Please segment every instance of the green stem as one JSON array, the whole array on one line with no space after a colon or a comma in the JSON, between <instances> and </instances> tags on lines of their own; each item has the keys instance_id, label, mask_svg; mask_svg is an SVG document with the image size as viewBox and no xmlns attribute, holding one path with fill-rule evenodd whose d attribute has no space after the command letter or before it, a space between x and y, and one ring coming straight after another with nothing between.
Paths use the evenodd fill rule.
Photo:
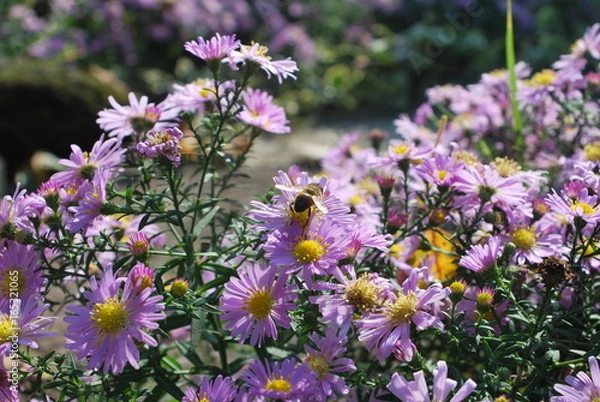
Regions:
<instances>
[{"instance_id":1,"label":"green stem","mask_svg":"<svg viewBox=\"0 0 600 402\"><path fill-rule=\"evenodd\" d=\"M513 123L513 128L515 132L515 155L517 155L522 163L525 147L522 130L522 120L517 97L517 83L515 67L516 62L515 60L514 35L512 13L512 0L507 0L506 31L506 37L505 41L506 49L506 62L509 79L509 87L512 111Z\"/></svg>"}]
</instances>

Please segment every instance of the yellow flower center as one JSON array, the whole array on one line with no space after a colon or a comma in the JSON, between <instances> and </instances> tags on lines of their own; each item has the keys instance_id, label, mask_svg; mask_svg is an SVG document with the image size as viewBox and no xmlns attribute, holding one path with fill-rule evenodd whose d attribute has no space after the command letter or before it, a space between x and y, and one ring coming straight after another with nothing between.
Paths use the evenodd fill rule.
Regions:
<instances>
[{"instance_id":1,"label":"yellow flower center","mask_svg":"<svg viewBox=\"0 0 600 402\"><path fill-rule=\"evenodd\" d=\"M317 373L318 380L322 380L329 371L329 365L324 357L320 356L316 356L308 355L307 360L308 366Z\"/></svg>"},{"instance_id":2,"label":"yellow flower center","mask_svg":"<svg viewBox=\"0 0 600 402\"><path fill-rule=\"evenodd\" d=\"M504 69L495 69L488 73L492 76L496 78L501 78L506 74L506 70Z\"/></svg>"},{"instance_id":3,"label":"yellow flower center","mask_svg":"<svg viewBox=\"0 0 600 402\"><path fill-rule=\"evenodd\" d=\"M407 294L399 294L396 301L392 304L389 305L389 309L387 313L387 317L394 325L398 325L405 322L409 322L414 314L417 312L417 297L414 292L410 292Z\"/></svg>"},{"instance_id":4,"label":"yellow flower center","mask_svg":"<svg viewBox=\"0 0 600 402\"><path fill-rule=\"evenodd\" d=\"M449 289L450 289L452 293L457 294L463 294L465 290L465 285L463 282L459 281L454 281L449 285Z\"/></svg>"},{"instance_id":5,"label":"yellow flower center","mask_svg":"<svg viewBox=\"0 0 600 402\"><path fill-rule=\"evenodd\" d=\"M493 166L500 176L504 177L508 177L516 174L521 171L521 166L515 161L507 157L501 158L496 158L492 164Z\"/></svg>"},{"instance_id":6,"label":"yellow flower center","mask_svg":"<svg viewBox=\"0 0 600 402\"><path fill-rule=\"evenodd\" d=\"M280 377L269 381L266 385L264 390L271 391L282 392L287 393L291 391L292 387L292 385L286 380L282 377Z\"/></svg>"},{"instance_id":7,"label":"yellow flower center","mask_svg":"<svg viewBox=\"0 0 600 402\"><path fill-rule=\"evenodd\" d=\"M0 344L4 343L9 341L11 336L13 337L18 334L19 328L13 325L11 318L8 314L4 314L0 316Z\"/></svg>"},{"instance_id":8,"label":"yellow flower center","mask_svg":"<svg viewBox=\"0 0 600 402\"><path fill-rule=\"evenodd\" d=\"M584 146L584 152L587 160L589 161L596 162L600 161L600 141L595 141L591 143Z\"/></svg>"},{"instance_id":9,"label":"yellow flower center","mask_svg":"<svg viewBox=\"0 0 600 402\"><path fill-rule=\"evenodd\" d=\"M406 155L409 149L408 145L406 143L402 143L402 144L396 146L392 149L393 153L397 154L398 155Z\"/></svg>"},{"instance_id":10,"label":"yellow flower center","mask_svg":"<svg viewBox=\"0 0 600 402\"><path fill-rule=\"evenodd\" d=\"M389 247L389 255L392 257L399 258L401 255L403 250L403 246L397 243L393 244Z\"/></svg>"},{"instance_id":11,"label":"yellow flower center","mask_svg":"<svg viewBox=\"0 0 600 402\"><path fill-rule=\"evenodd\" d=\"M316 262L326 253L326 249L325 245L318 241L309 239L310 240L302 240L297 243L292 250L292 254L296 257L297 261L301 263L310 262Z\"/></svg>"},{"instance_id":12,"label":"yellow flower center","mask_svg":"<svg viewBox=\"0 0 600 402\"><path fill-rule=\"evenodd\" d=\"M346 289L345 300L351 305L361 311L369 310L375 307L379 304L378 291L378 287L370 281L372 275L368 274L363 274L355 281L349 284Z\"/></svg>"},{"instance_id":13,"label":"yellow flower center","mask_svg":"<svg viewBox=\"0 0 600 402\"><path fill-rule=\"evenodd\" d=\"M459 150L454 153L453 156L456 161L461 161L468 165L476 165L479 161L477 156L473 153L466 150Z\"/></svg>"},{"instance_id":14,"label":"yellow flower center","mask_svg":"<svg viewBox=\"0 0 600 402\"><path fill-rule=\"evenodd\" d=\"M478 306L478 307L482 308L483 307L488 307L492 305L493 301L493 295L489 293L485 292L480 292L476 297L476 302Z\"/></svg>"},{"instance_id":15,"label":"yellow flower center","mask_svg":"<svg viewBox=\"0 0 600 402\"><path fill-rule=\"evenodd\" d=\"M442 170L438 172L438 180L441 181L442 181L447 177L448 173L449 172L445 171Z\"/></svg>"},{"instance_id":16,"label":"yellow flower center","mask_svg":"<svg viewBox=\"0 0 600 402\"><path fill-rule=\"evenodd\" d=\"M529 250L536 245L536 240L537 236L534 229L534 228L528 226L524 227L520 227L514 231L511 237L512 242L514 243L516 247L525 250Z\"/></svg>"},{"instance_id":17,"label":"yellow flower center","mask_svg":"<svg viewBox=\"0 0 600 402\"><path fill-rule=\"evenodd\" d=\"M155 146L169 142L173 138L172 135L165 131L161 131L150 135L149 136L150 143Z\"/></svg>"},{"instance_id":18,"label":"yellow flower center","mask_svg":"<svg viewBox=\"0 0 600 402\"><path fill-rule=\"evenodd\" d=\"M590 215L594 214L595 210L595 208L587 203L582 201L571 201L571 210L575 211L578 207L582 209L584 214L589 215Z\"/></svg>"},{"instance_id":19,"label":"yellow flower center","mask_svg":"<svg viewBox=\"0 0 600 402\"><path fill-rule=\"evenodd\" d=\"M351 206L354 206L362 204L365 202L365 198L359 194L356 194L352 196L348 201Z\"/></svg>"},{"instance_id":20,"label":"yellow flower center","mask_svg":"<svg viewBox=\"0 0 600 402\"><path fill-rule=\"evenodd\" d=\"M181 297L185 295L189 289L189 284L186 280L182 279L175 279L173 283L170 292L176 297Z\"/></svg>"},{"instance_id":21,"label":"yellow flower center","mask_svg":"<svg viewBox=\"0 0 600 402\"><path fill-rule=\"evenodd\" d=\"M12 266L11 269L4 271L0 273L0 293L4 298L8 299L10 294L13 293L21 294L25 287L25 279L23 274L20 268ZM15 275L9 275L9 271L15 271L18 273ZM16 281L14 280L17 275Z\"/></svg>"},{"instance_id":22,"label":"yellow flower center","mask_svg":"<svg viewBox=\"0 0 600 402\"><path fill-rule=\"evenodd\" d=\"M548 86L554 82L556 78L556 74L554 70L550 69L545 69L533 75L533 77L530 80L526 81L529 85L534 86Z\"/></svg>"},{"instance_id":23,"label":"yellow flower center","mask_svg":"<svg viewBox=\"0 0 600 402\"><path fill-rule=\"evenodd\" d=\"M275 304L272 294L268 291L264 290L258 290L253 293L246 301L246 308L251 315L252 315L254 319L258 320L266 318L271 313L273 305Z\"/></svg>"},{"instance_id":24,"label":"yellow flower center","mask_svg":"<svg viewBox=\"0 0 600 402\"><path fill-rule=\"evenodd\" d=\"M103 303L96 303L92 310L90 319L94 322L94 326L103 334L115 334L124 329L128 322L129 314L122 303L115 298L110 298Z\"/></svg>"}]
</instances>

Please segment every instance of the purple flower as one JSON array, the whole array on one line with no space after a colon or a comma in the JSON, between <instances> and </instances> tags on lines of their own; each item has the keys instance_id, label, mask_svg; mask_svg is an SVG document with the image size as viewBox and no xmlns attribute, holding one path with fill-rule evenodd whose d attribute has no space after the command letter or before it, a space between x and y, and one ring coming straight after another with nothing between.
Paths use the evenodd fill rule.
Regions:
<instances>
[{"instance_id":1,"label":"purple flower","mask_svg":"<svg viewBox=\"0 0 600 402\"><path fill-rule=\"evenodd\" d=\"M108 179L108 171L102 169L95 177L92 182L86 181L82 187L86 190L83 199L80 200L77 206L68 207L68 211L74 216L67 222L67 227L71 233L75 233L83 229L87 229L95 219L101 215L107 199L106 194L106 187Z\"/></svg>"},{"instance_id":2,"label":"purple flower","mask_svg":"<svg viewBox=\"0 0 600 402\"><path fill-rule=\"evenodd\" d=\"M555 384L554 389L562 396L552 396L550 399L551 402L592 402L600 399L600 371L597 358L591 355L588 360L590 375L584 372L579 372L574 376L568 375L565 380L566 384Z\"/></svg>"},{"instance_id":3,"label":"purple flower","mask_svg":"<svg viewBox=\"0 0 600 402\"><path fill-rule=\"evenodd\" d=\"M182 148L180 144L180 141L184 134L176 127L175 127L149 133L146 141L138 143L136 149L143 155L149 158L158 158L165 159L172 162L173 166L178 167L180 163L181 152Z\"/></svg>"},{"instance_id":4,"label":"purple flower","mask_svg":"<svg viewBox=\"0 0 600 402\"><path fill-rule=\"evenodd\" d=\"M130 135L143 133L152 129L159 130L173 126L173 123L178 120L179 108L174 108L171 103L164 101L157 105L148 102L148 96L143 96L138 100L134 93L129 93L128 97L130 105L122 106L111 96L108 99L113 109L105 109L99 112L97 122L102 129L107 132L110 137L116 137L120 140Z\"/></svg>"},{"instance_id":5,"label":"purple flower","mask_svg":"<svg viewBox=\"0 0 600 402\"><path fill-rule=\"evenodd\" d=\"M313 391L312 387L315 381L316 377L315 373L304 364L298 364L292 359L287 359L282 362L274 362L272 368L266 360L264 365L259 359L253 361L240 377L246 383L245 386L248 390L250 395L255 397L254 401L281 400L288 402L300 402L309 400L308 395Z\"/></svg>"},{"instance_id":6,"label":"purple flower","mask_svg":"<svg viewBox=\"0 0 600 402\"><path fill-rule=\"evenodd\" d=\"M321 337L315 332L310 336L310 340L315 344L318 349L313 348L307 344L305 348L307 355L305 362L310 369L314 371L317 377L313 397L315 401L325 401L333 397L337 394L345 395L349 393L349 389L344 380L336 374L356 370L355 366L352 359L341 357L346 351L347 337L343 336L337 336L335 327L328 327L326 331L325 337Z\"/></svg>"},{"instance_id":7,"label":"purple flower","mask_svg":"<svg viewBox=\"0 0 600 402\"><path fill-rule=\"evenodd\" d=\"M391 392L403 402L443 402L447 400L450 393L457 385L457 381L447 378L448 370L447 365L445 361L439 361L436 369L433 370L433 393L432 398L426 383L423 371L414 372L414 381L408 381L397 373L392 374L391 382L386 386ZM476 387L477 384L472 380L468 379L448 402L458 402L462 401L468 397Z\"/></svg>"},{"instance_id":8,"label":"purple flower","mask_svg":"<svg viewBox=\"0 0 600 402\"><path fill-rule=\"evenodd\" d=\"M338 224L348 228L353 228L355 225L355 215L349 214L350 210L348 206L343 203L329 190L327 178L323 177L319 178L310 177L307 172L301 172L296 175L290 175L280 170L277 176L273 178L277 188L280 188L281 194L273 197L273 204L266 204L251 200L250 205L256 208L248 213L252 219L260 222L253 227L257 230L265 230L272 231L286 227L294 222L304 225L309 225L311 220L320 220L327 216L333 218ZM310 214L308 222L302 220L302 214L292 213L290 206L295 200L300 190L310 184L318 184L323 190L322 202L327 207L327 214L317 208Z\"/></svg>"},{"instance_id":9,"label":"purple flower","mask_svg":"<svg viewBox=\"0 0 600 402\"><path fill-rule=\"evenodd\" d=\"M214 36L207 40L201 37L196 38L199 41L189 41L184 44L185 50L199 58L206 61L213 60L220 60L228 56L233 51L240 47L240 41L235 39L235 34L221 36L218 32Z\"/></svg>"},{"instance_id":10,"label":"purple flower","mask_svg":"<svg viewBox=\"0 0 600 402\"><path fill-rule=\"evenodd\" d=\"M251 63L256 65L266 72L269 79L273 74L277 77L280 84L282 83L283 79L290 77L296 79L296 77L293 73L298 71L297 64L289 56L286 60L273 61L269 55L268 57L268 50L265 46L255 43L251 46L241 45L240 50L235 50L229 53L229 65L233 70L237 70L237 63L247 64Z\"/></svg>"},{"instance_id":11,"label":"purple flower","mask_svg":"<svg viewBox=\"0 0 600 402\"><path fill-rule=\"evenodd\" d=\"M5 239L12 240L21 239L27 232L34 233L34 227L29 217L39 216L41 211L46 205L45 200L40 196L36 194L26 194L26 190L20 190L18 185L13 196L5 195L0 201L0 239Z\"/></svg>"},{"instance_id":12,"label":"purple flower","mask_svg":"<svg viewBox=\"0 0 600 402\"><path fill-rule=\"evenodd\" d=\"M278 134L290 133L289 121L287 120L284 108L273 104L273 97L266 92L257 89L247 88L242 95L244 105L241 111L237 116L238 119L247 124L271 133Z\"/></svg>"},{"instance_id":13,"label":"purple flower","mask_svg":"<svg viewBox=\"0 0 600 402\"><path fill-rule=\"evenodd\" d=\"M14 241L8 241L3 249L0 250L0 309L5 312L11 300L11 294L17 293L22 301L40 293L44 288L46 281L41 270L40 255L31 245L24 245Z\"/></svg>"},{"instance_id":14,"label":"purple flower","mask_svg":"<svg viewBox=\"0 0 600 402\"><path fill-rule=\"evenodd\" d=\"M375 273L364 273L357 278L354 267L350 265L341 267L347 273L343 275L334 275L337 283L331 280L315 283L314 288L326 293L316 296L311 296L309 300L313 303L318 305L321 313L323 322L339 330L341 335L347 334L350 328L356 312L363 313L374 310L382 305L393 292L393 286L388 279L380 277Z\"/></svg>"},{"instance_id":15,"label":"purple flower","mask_svg":"<svg viewBox=\"0 0 600 402\"><path fill-rule=\"evenodd\" d=\"M60 164L67 167L62 171L54 174L50 179L61 185L66 186L76 183L78 184L85 180L93 180L99 170L108 170L112 174L114 170L123 160L123 156L125 149L121 147L121 141L116 138L112 138L105 140L103 135L93 146L91 152L83 152L79 146L75 145L71 145L72 150L69 159L63 159L59 160Z\"/></svg>"},{"instance_id":16,"label":"purple flower","mask_svg":"<svg viewBox=\"0 0 600 402\"><path fill-rule=\"evenodd\" d=\"M600 208L598 204L598 195L590 195L587 188L583 188L577 196L569 197L566 191L562 190L559 195L553 188L552 193L547 196L545 200L548 206L556 213L567 218L570 222L586 224L595 224L600 223Z\"/></svg>"},{"instance_id":17,"label":"purple flower","mask_svg":"<svg viewBox=\"0 0 600 402\"><path fill-rule=\"evenodd\" d=\"M230 402L234 400L237 394L237 388L234 380L229 377L223 377L219 374L214 380L210 380L207 376L203 378L199 388L196 390L190 387L187 387L182 402L207 402L211 401L226 402Z\"/></svg>"},{"instance_id":18,"label":"purple flower","mask_svg":"<svg viewBox=\"0 0 600 402\"><path fill-rule=\"evenodd\" d=\"M295 308L293 301L298 297L294 292L296 286L286 285L287 275L281 274L276 277L276 270L263 263L248 264L245 268L238 269L239 278L232 277L226 285L220 300L220 308L224 313L220 318L227 322L224 327L231 332L231 336L236 337L241 334L240 340L241 344L250 337L250 344L261 346L265 336L275 339L277 338L277 325L284 328L290 328L291 320L287 312Z\"/></svg>"},{"instance_id":19,"label":"purple flower","mask_svg":"<svg viewBox=\"0 0 600 402\"><path fill-rule=\"evenodd\" d=\"M264 247L266 254L272 265L283 268L287 272L294 272L301 270L303 278L310 289L312 282L311 275L330 275L339 271L338 262L347 256L347 250L350 240L349 234L345 228L334 223L333 219L326 218L316 229L313 224L305 229L298 226L294 226L274 232L269 237Z\"/></svg>"},{"instance_id":20,"label":"purple flower","mask_svg":"<svg viewBox=\"0 0 600 402\"><path fill-rule=\"evenodd\" d=\"M40 346L33 340L40 337L55 336L56 334L42 331L52 323L55 317L42 317L42 313L51 306L48 304L39 304L43 298L39 295L33 295L27 298L12 298L6 308L2 309L0 316L0 354L10 355L14 350L11 350L13 344L15 343L36 349Z\"/></svg>"},{"instance_id":21,"label":"purple flower","mask_svg":"<svg viewBox=\"0 0 600 402\"><path fill-rule=\"evenodd\" d=\"M526 201L526 192L525 187L511 176L506 178L501 176L492 166L484 165L482 169L469 165L467 165L456 179L453 185L454 189L466 194L460 197L456 197L456 205L461 205L478 206L490 202L493 204L501 204L507 207L511 207L521 205Z\"/></svg>"},{"instance_id":22,"label":"purple flower","mask_svg":"<svg viewBox=\"0 0 600 402\"><path fill-rule=\"evenodd\" d=\"M492 267L503 252L504 246L501 240L495 236L489 236L486 244L476 244L471 246L465 255L460 258L459 265L469 269L475 272L482 272Z\"/></svg>"},{"instance_id":23,"label":"purple flower","mask_svg":"<svg viewBox=\"0 0 600 402\"><path fill-rule=\"evenodd\" d=\"M140 357L138 348L140 344L146 344L153 347L157 346L157 340L148 332L158 328L157 322L165 318L164 305L160 304L163 296L151 296L152 288L147 288L139 292L132 279L119 278L108 268L98 284L94 277L90 277L90 290L85 291L84 296L90 303L86 306L70 306L66 308L73 314L63 319L69 324L66 335L71 341L66 347L77 352L78 359L88 359L88 369L102 369L104 373L120 374L128 362L138 370Z\"/></svg>"},{"instance_id":24,"label":"purple flower","mask_svg":"<svg viewBox=\"0 0 600 402\"><path fill-rule=\"evenodd\" d=\"M397 294L392 294L389 300L380 308L366 314L357 322L359 335L359 341L364 342L367 349L375 352L377 359L381 361L391 355L397 347L403 352L407 361L411 361L413 349L410 337L411 329L411 323L415 324L418 331L432 326L443 330L443 324L440 319L430 313L429 310L434 304L444 300L450 294L450 289L441 287L440 283L434 283L424 290L418 287L420 274L428 270L424 269L413 269L407 279L403 282L401 291Z\"/></svg>"}]
</instances>

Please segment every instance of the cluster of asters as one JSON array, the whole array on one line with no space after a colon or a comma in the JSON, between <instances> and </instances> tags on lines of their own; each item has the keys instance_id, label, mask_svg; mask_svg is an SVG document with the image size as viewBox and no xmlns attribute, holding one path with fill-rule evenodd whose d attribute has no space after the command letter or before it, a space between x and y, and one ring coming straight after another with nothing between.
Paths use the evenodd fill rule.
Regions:
<instances>
[{"instance_id":1,"label":"cluster of asters","mask_svg":"<svg viewBox=\"0 0 600 402\"><path fill-rule=\"evenodd\" d=\"M64 168L41 185L37 192L31 193L18 189L13 196L5 196L0 203L0 266L1 350L5 355L17 354L19 344L37 348L36 337L54 335L45 331L55 318L42 316L50 305L43 303L47 285L48 269L58 261L64 261L65 238L80 256L81 266L67 266L61 274L64 281L74 280L78 287L89 278L89 289L79 293L83 306L68 306L66 347L76 352L78 358L87 361L87 368L118 375L128 365L139 369L140 347L157 347L157 340L151 333L165 317L163 297L156 294L154 271L149 266L151 249L164 246L165 236L156 224L139 225L143 216L124 216L110 199L112 189L127 164L153 161L164 168L176 169L180 164L183 132L178 128L181 112L197 113L205 111L204 103L212 103L213 109L230 116L236 115L238 121L258 129L276 133L290 132L284 109L272 103L273 97L260 90L247 88L243 91L233 82L217 82L213 80L175 87L172 94L158 104L150 103L147 97L129 94L129 105L120 105L113 97L108 98L112 108L100 111L97 122L105 132L89 152L73 144L70 157L59 161ZM243 68L247 78L259 68L281 80L293 76L297 64L291 60L273 61L267 54L267 49L257 44L245 47L233 36L218 35L208 40L200 39L187 43L185 48L208 63L215 73L223 61L233 70ZM121 252L129 252L135 257L131 267L114 271L111 267ZM114 243L105 251L96 251L97 238L109 238ZM3 380L1 389L9 400L15 400L9 389L10 383ZM100 280L94 277L103 266Z\"/></svg>"},{"instance_id":2,"label":"cluster of asters","mask_svg":"<svg viewBox=\"0 0 600 402\"><path fill-rule=\"evenodd\" d=\"M545 289L558 288L560 306L567 311L575 302L574 289L582 278L597 275L597 236L600 221L598 165L597 118L598 62L600 58L600 24L596 24L551 69L525 79L531 72L522 62L518 67L518 99L525 121L526 163L502 156L486 160L486 150L477 144L484 139L496 154L508 153L512 123L507 72L485 73L480 83L468 87L450 86L435 88L428 93L430 100L420 108L414 122L401 115L396 124L401 139L392 139L385 150L359 147L359 133L349 134L322 159L323 175L312 177L293 166L273 179L280 192L267 203L254 201L249 216L257 222L255 229L264 233L264 261L243 264L226 286L221 301L222 319L233 337L258 347L293 325L292 317L299 294L307 294L320 313L320 332L343 346L356 339L382 363L389 359L410 362L420 352L414 334L432 327L442 332L449 319L460 316L467 334L474 334L483 319L493 323L497 335L507 329L512 305L488 282L500 265L513 269L527 284L529 301L540 300ZM288 400L325 400L346 394L351 401L353 392L337 374L355 371L353 361L328 352L315 338L316 349L307 349L305 358L293 364L286 360L289 371L284 375L281 365L254 361L239 392L263 400L270 398ZM555 386L555 401L590 400L598 396L598 372L596 358L589 358L593 381L583 373ZM387 389L403 401L430 400L422 372L417 372L412 383L394 373ZM475 389L475 383L468 379L451 400L463 400ZM446 362L439 361L434 376L446 380ZM434 385L434 400L445 400L448 394L436 394L444 385ZM381 144L381 132L372 132L373 144ZM314 199L307 209L298 207L308 198ZM447 116L436 121L434 107ZM431 127L430 122L443 122L440 127ZM313 191L315 183L323 193Z\"/></svg>"}]
</instances>

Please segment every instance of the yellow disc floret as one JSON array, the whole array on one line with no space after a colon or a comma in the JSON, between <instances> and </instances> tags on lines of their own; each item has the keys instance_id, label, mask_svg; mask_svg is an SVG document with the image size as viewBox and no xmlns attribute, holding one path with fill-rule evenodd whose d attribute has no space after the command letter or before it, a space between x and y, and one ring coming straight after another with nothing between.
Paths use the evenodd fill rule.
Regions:
<instances>
[{"instance_id":1,"label":"yellow disc floret","mask_svg":"<svg viewBox=\"0 0 600 402\"><path fill-rule=\"evenodd\" d=\"M317 379L322 380L329 371L329 365L324 357L318 356L309 355L307 358L307 363L309 367L317 373Z\"/></svg>"},{"instance_id":2,"label":"yellow disc floret","mask_svg":"<svg viewBox=\"0 0 600 402\"><path fill-rule=\"evenodd\" d=\"M18 335L19 328L13 325L13 321L12 321L10 316L6 314L2 314L4 315L0 315L0 344L10 341L12 336L13 338Z\"/></svg>"},{"instance_id":3,"label":"yellow disc floret","mask_svg":"<svg viewBox=\"0 0 600 402\"><path fill-rule=\"evenodd\" d=\"M258 320L263 319L270 315L272 308L275 303L272 295L269 291L263 290L258 290L253 293L245 302L247 311L252 315L254 319Z\"/></svg>"},{"instance_id":4,"label":"yellow disc floret","mask_svg":"<svg viewBox=\"0 0 600 402\"><path fill-rule=\"evenodd\" d=\"M393 324L398 325L405 322L409 322L414 314L417 312L417 297L414 292L410 292L406 294L399 294L395 302L389 305L389 309L387 313L387 317Z\"/></svg>"},{"instance_id":5,"label":"yellow disc floret","mask_svg":"<svg viewBox=\"0 0 600 402\"><path fill-rule=\"evenodd\" d=\"M92 310L90 319L94 322L94 326L99 329L100 332L104 334L115 334L123 330L127 324L129 317L129 313L121 302L115 298L109 298L103 303L96 303Z\"/></svg>"},{"instance_id":6,"label":"yellow disc floret","mask_svg":"<svg viewBox=\"0 0 600 402\"><path fill-rule=\"evenodd\" d=\"M596 162L600 161L600 141L595 141L593 142L588 144L584 146L584 152L587 160L592 162Z\"/></svg>"},{"instance_id":7,"label":"yellow disc floret","mask_svg":"<svg viewBox=\"0 0 600 402\"><path fill-rule=\"evenodd\" d=\"M292 387L292 385L286 380L282 377L281 376L279 377L269 381L265 386L265 390L270 391L282 392L287 393L291 391Z\"/></svg>"},{"instance_id":8,"label":"yellow disc floret","mask_svg":"<svg viewBox=\"0 0 600 402\"><path fill-rule=\"evenodd\" d=\"M378 288L375 284L371 282L371 274L363 274L355 281L349 284L346 289L345 300L351 305L361 311L366 311L376 307L379 303Z\"/></svg>"},{"instance_id":9,"label":"yellow disc floret","mask_svg":"<svg viewBox=\"0 0 600 402\"><path fill-rule=\"evenodd\" d=\"M315 262L319 260L326 252L326 246L317 240L309 239L305 240L301 240L293 247L292 252L298 262L302 263L311 262Z\"/></svg>"},{"instance_id":10,"label":"yellow disc floret","mask_svg":"<svg viewBox=\"0 0 600 402\"><path fill-rule=\"evenodd\" d=\"M524 250L529 250L536 245L536 241L537 235L532 227L528 226L524 226L516 229L512 234L511 239L517 248Z\"/></svg>"}]
</instances>

